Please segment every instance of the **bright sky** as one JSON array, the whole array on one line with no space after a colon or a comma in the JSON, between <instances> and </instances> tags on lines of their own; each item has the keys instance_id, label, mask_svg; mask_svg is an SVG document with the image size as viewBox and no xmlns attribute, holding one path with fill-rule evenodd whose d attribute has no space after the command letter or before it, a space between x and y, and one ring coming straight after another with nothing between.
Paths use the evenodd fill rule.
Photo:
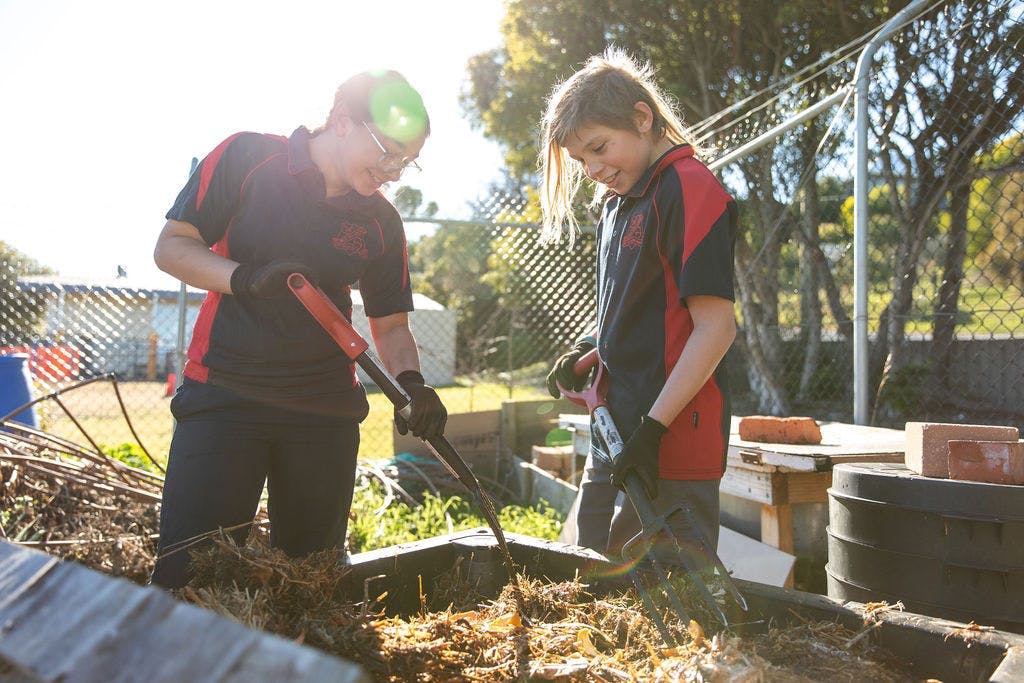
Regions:
<instances>
[{"instance_id":1,"label":"bright sky","mask_svg":"<svg viewBox=\"0 0 1024 683\"><path fill-rule=\"evenodd\" d=\"M349 76L368 68L393 68L401 71L424 96L433 129L419 160L424 172L405 181L423 191L424 201L437 201L442 217L467 218L466 202L483 194L488 182L498 176L502 154L461 118L457 99L469 56L498 46L502 0L382 0L375 2L340 0L275 2L227 0L176 0L167 3L103 0L0 0L0 121L6 157L0 168L0 239L62 274L106 278L123 264L132 278L160 284L166 277L152 265L152 248L165 214L186 179L193 156L201 158L232 132L247 130L288 135L297 125L317 126L326 118L336 87Z\"/></svg>"}]
</instances>

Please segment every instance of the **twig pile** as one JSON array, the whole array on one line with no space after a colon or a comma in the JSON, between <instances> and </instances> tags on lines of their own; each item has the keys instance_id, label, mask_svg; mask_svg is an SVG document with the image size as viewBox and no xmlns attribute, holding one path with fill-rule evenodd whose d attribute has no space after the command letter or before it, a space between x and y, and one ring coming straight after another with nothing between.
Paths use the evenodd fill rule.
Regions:
<instances>
[{"instance_id":1,"label":"twig pile","mask_svg":"<svg viewBox=\"0 0 1024 683\"><path fill-rule=\"evenodd\" d=\"M140 583L147 579L153 567L158 521L157 510L162 484L162 477L129 466L107 457L100 450L92 451L64 439L10 422L2 422L0 434L0 538L45 551L63 559L73 560L112 575L125 577Z\"/></svg>"}]
</instances>

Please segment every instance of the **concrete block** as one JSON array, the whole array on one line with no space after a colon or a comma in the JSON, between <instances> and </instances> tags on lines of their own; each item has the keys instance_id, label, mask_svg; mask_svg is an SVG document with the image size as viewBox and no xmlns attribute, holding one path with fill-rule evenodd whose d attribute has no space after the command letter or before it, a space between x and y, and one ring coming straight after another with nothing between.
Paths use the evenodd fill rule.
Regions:
<instances>
[{"instance_id":1,"label":"concrete block","mask_svg":"<svg viewBox=\"0 0 1024 683\"><path fill-rule=\"evenodd\" d=\"M947 423L907 422L905 426L905 467L917 473L928 477L948 478L949 470L949 451L948 442L952 440L981 441L1003 441L1016 442L1020 438L1016 427Z\"/></svg>"},{"instance_id":2,"label":"concrete block","mask_svg":"<svg viewBox=\"0 0 1024 683\"><path fill-rule=\"evenodd\" d=\"M1002 484L1024 485L1024 442L990 441L973 441L951 440L948 444L949 478L953 479Z\"/></svg>"},{"instance_id":3,"label":"concrete block","mask_svg":"<svg viewBox=\"0 0 1024 683\"><path fill-rule=\"evenodd\" d=\"M543 500L547 502L549 506L564 515L568 514L578 493L577 487L552 475L546 471L513 455L520 496L531 504L535 504Z\"/></svg>"}]
</instances>

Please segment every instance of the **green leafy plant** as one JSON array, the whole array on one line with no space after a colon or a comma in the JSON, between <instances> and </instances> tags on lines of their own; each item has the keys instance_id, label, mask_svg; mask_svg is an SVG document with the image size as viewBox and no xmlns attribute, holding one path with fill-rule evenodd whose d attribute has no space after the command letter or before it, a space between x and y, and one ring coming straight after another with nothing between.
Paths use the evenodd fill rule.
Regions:
<instances>
[{"instance_id":1,"label":"green leafy plant","mask_svg":"<svg viewBox=\"0 0 1024 683\"><path fill-rule=\"evenodd\" d=\"M128 443L123 443L118 446L101 446L101 448L106 455L132 467L155 473L159 471L147 457L138 444Z\"/></svg>"},{"instance_id":2,"label":"green leafy plant","mask_svg":"<svg viewBox=\"0 0 1024 683\"><path fill-rule=\"evenodd\" d=\"M402 501L393 501L384 508L385 496L379 483L374 481L355 490L348 532L348 541L351 552L361 552L424 539L453 532L488 525L483 517L475 511L470 502L459 496L441 497L425 492L422 503L414 506ZM562 516L545 502L531 506L507 505L498 510L498 519L504 531L553 540L557 539L563 520Z\"/></svg>"}]
</instances>

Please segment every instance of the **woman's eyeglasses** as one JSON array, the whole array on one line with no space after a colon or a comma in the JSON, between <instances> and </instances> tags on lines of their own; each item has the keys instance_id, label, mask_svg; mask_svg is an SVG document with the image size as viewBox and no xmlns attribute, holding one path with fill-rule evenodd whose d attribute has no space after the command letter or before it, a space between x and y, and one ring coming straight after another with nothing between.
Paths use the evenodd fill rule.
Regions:
<instances>
[{"instance_id":1,"label":"woman's eyeglasses","mask_svg":"<svg viewBox=\"0 0 1024 683\"><path fill-rule=\"evenodd\" d=\"M388 151L369 126L365 120L363 124L370 136L382 153L377 162L378 167L387 174L401 173L410 168L416 171L422 171L421 167L413 160L407 157L403 157Z\"/></svg>"}]
</instances>

